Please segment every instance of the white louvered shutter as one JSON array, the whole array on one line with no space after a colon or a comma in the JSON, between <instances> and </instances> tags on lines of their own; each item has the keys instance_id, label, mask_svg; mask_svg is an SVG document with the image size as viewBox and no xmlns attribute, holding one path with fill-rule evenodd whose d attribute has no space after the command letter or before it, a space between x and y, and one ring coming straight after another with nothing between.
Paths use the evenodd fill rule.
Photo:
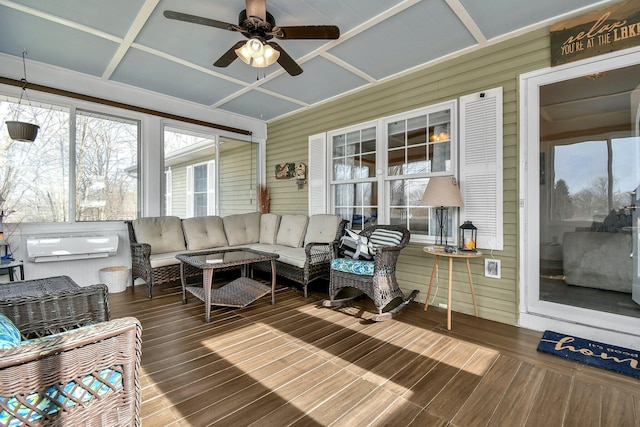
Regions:
<instances>
[{"instance_id":1,"label":"white louvered shutter","mask_svg":"<svg viewBox=\"0 0 640 427\"><path fill-rule=\"evenodd\" d=\"M308 141L308 165L307 169L308 195L308 207L309 215L328 213L327 193L326 164L327 158L326 137L325 133L309 136Z\"/></svg>"},{"instance_id":2,"label":"white louvered shutter","mask_svg":"<svg viewBox=\"0 0 640 427\"><path fill-rule=\"evenodd\" d=\"M186 217L189 218L193 217L194 213L194 179L193 166L190 165L186 167Z\"/></svg>"},{"instance_id":3,"label":"white louvered shutter","mask_svg":"<svg viewBox=\"0 0 640 427\"><path fill-rule=\"evenodd\" d=\"M165 172L165 210L164 214L170 217L173 213L172 208L173 210L173 201L172 197L173 187L173 181L172 170L170 166Z\"/></svg>"},{"instance_id":4,"label":"white louvered shutter","mask_svg":"<svg viewBox=\"0 0 640 427\"><path fill-rule=\"evenodd\" d=\"M503 250L504 241L503 234L503 95L500 87L460 98L460 184L465 206L461 210L461 220L471 221L478 229L477 248L483 249Z\"/></svg>"},{"instance_id":5,"label":"white louvered shutter","mask_svg":"<svg viewBox=\"0 0 640 427\"><path fill-rule=\"evenodd\" d=\"M216 173L215 166L216 168L215 160L211 160L207 162L207 215L216 215L216 196L215 192L216 188Z\"/></svg>"}]
</instances>

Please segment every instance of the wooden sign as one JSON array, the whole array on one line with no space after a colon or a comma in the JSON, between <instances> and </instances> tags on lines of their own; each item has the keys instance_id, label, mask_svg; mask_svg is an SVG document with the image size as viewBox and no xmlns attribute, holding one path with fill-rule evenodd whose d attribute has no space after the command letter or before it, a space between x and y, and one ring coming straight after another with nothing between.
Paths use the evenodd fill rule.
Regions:
<instances>
[{"instance_id":1,"label":"wooden sign","mask_svg":"<svg viewBox=\"0 0 640 427\"><path fill-rule=\"evenodd\" d=\"M640 0L628 0L627 1L568 20L561 22L550 27L551 37L551 65L554 66L606 53L640 45Z\"/></svg>"}]
</instances>

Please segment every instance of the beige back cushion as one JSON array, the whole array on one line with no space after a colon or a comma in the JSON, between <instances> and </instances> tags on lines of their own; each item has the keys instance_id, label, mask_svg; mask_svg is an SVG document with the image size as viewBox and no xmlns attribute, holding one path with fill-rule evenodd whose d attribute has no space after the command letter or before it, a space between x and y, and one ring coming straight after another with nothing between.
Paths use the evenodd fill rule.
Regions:
<instances>
[{"instance_id":1,"label":"beige back cushion","mask_svg":"<svg viewBox=\"0 0 640 427\"><path fill-rule=\"evenodd\" d=\"M147 217L138 219L133 221L133 226L137 242L140 243L146 243L151 245L151 254L180 251L186 250L185 241L180 217L170 216L164 216L162 217Z\"/></svg>"},{"instance_id":2,"label":"beige back cushion","mask_svg":"<svg viewBox=\"0 0 640 427\"><path fill-rule=\"evenodd\" d=\"M260 234L259 243L264 244L276 244L277 234L280 222L280 216L276 214L268 213L266 214L262 214L260 218Z\"/></svg>"},{"instance_id":3,"label":"beige back cushion","mask_svg":"<svg viewBox=\"0 0 640 427\"><path fill-rule=\"evenodd\" d=\"M293 247L302 247L307 227L308 219L307 215L298 215L284 214L281 219L276 241L277 244Z\"/></svg>"},{"instance_id":4,"label":"beige back cushion","mask_svg":"<svg viewBox=\"0 0 640 427\"><path fill-rule=\"evenodd\" d=\"M306 234L304 241L305 245L311 242L322 243L327 243L333 241L336 237L337 229L341 219L339 216L326 214L319 214L317 215L312 215L309 219Z\"/></svg>"},{"instance_id":5,"label":"beige back cushion","mask_svg":"<svg viewBox=\"0 0 640 427\"><path fill-rule=\"evenodd\" d=\"M242 245L259 242L260 234L260 218L261 214L258 212L253 213L229 215L223 218L224 228L229 246L233 246Z\"/></svg>"},{"instance_id":6,"label":"beige back cushion","mask_svg":"<svg viewBox=\"0 0 640 427\"><path fill-rule=\"evenodd\" d=\"M218 216L206 216L204 217L199 217L184 219L182 224L186 241L187 249L192 250L199 250L227 246L228 244L225 232L222 218Z\"/></svg>"}]
</instances>

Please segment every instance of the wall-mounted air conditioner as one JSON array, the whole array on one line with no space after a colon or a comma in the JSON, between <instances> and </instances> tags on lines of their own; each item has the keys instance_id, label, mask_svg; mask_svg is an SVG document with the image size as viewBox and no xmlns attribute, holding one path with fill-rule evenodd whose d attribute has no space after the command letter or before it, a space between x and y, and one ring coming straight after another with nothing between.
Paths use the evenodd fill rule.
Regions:
<instances>
[{"instance_id":1,"label":"wall-mounted air conditioner","mask_svg":"<svg viewBox=\"0 0 640 427\"><path fill-rule=\"evenodd\" d=\"M37 263L42 262L74 260L107 257L117 253L119 239L117 235L93 236L66 236L27 236L27 255L29 260Z\"/></svg>"}]
</instances>

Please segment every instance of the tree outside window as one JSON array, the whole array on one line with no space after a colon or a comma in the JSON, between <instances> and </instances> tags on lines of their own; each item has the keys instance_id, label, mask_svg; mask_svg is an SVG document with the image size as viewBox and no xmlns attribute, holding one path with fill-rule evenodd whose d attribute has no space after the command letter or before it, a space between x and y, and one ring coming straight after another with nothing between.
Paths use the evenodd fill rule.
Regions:
<instances>
[{"instance_id":1,"label":"tree outside window","mask_svg":"<svg viewBox=\"0 0 640 427\"><path fill-rule=\"evenodd\" d=\"M28 222L49 223L53 222L117 220L135 218L137 214L137 179L138 123L130 120L117 119L86 112L75 114L67 108L33 102L29 107L22 106L16 116L17 100L5 98L0 103L0 120L20 120L38 124L40 128L36 141L30 143L10 140L5 128L0 135L0 195L5 199L4 210L11 213L6 220L13 223ZM70 124L75 120L76 130L76 150L71 151ZM77 179L73 187L75 204L71 204L71 181L74 175ZM75 156L76 170L70 170L71 156Z\"/></svg>"}]
</instances>

